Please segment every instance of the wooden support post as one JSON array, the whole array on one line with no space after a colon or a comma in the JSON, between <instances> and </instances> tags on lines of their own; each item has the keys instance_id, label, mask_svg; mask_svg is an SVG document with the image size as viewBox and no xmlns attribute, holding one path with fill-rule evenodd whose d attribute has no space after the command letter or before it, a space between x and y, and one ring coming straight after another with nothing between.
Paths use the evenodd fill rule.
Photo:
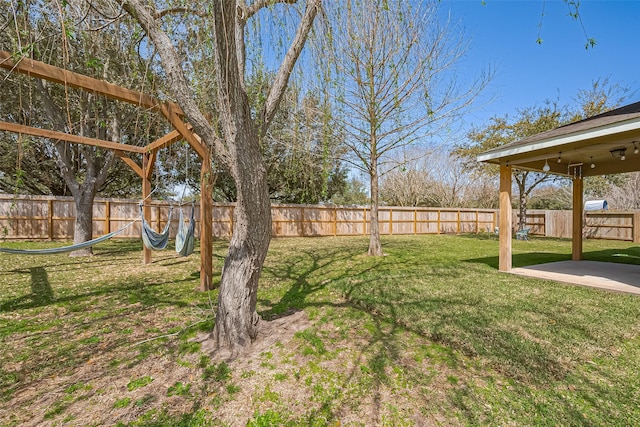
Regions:
<instances>
[{"instance_id":1,"label":"wooden support post","mask_svg":"<svg viewBox=\"0 0 640 427\"><path fill-rule=\"evenodd\" d=\"M414 209L413 227L414 233L412 234L416 235L418 234L417 225L417 209Z\"/></svg>"},{"instance_id":2,"label":"wooden support post","mask_svg":"<svg viewBox=\"0 0 640 427\"><path fill-rule=\"evenodd\" d=\"M439 209L437 212L437 232L438 236L440 234L441 224L441 212Z\"/></svg>"},{"instance_id":3,"label":"wooden support post","mask_svg":"<svg viewBox=\"0 0 640 427\"><path fill-rule=\"evenodd\" d=\"M151 212L150 201L148 198L151 192L151 186L150 177L153 167L152 154L144 153L143 156L142 167L143 171L142 184L143 213L144 218L148 221L150 218ZM143 264L150 264L152 259L151 254L151 250L143 246Z\"/></svg>"},{"instance_id":4,"label":"wooden support post","mask_svg":"<svg viewBox=\"0 0 640 427\"><path fill-rule=\"evenodd\" d=\"M577 261L582 260L583 239L582 235L583 217L583 181L582 177L577 177L573 179L573 209L572 214L573 218L572 235L572 260Z\"/></svg>"},{"instance_id":5,"label":"wooden support post","mask_svg":"<svg viewBox=\"0 0 640 427\"><path fill-rule=\"evenodd\" d=\"M512 235L511 237L512 221L511 190L512 186L512 170L511 166L500 164L500 205L499 228L499 271L509 271L512 267Z\"/></svg>"},{"instance_id":6,"label":"wooden support post","mask_svg":"<svg viewBox=\"0 0 640 427\"><path fill-rule=\"evenodd\" d=\"M389 235L393 235L393 209L390 208L389 211Z\"/></svg>"},{"instance_id":7,"label":"wooden support post","mask_svg":"<svg viewBox=\"0 0 640 427\"><path fill-rule=\"evenodd\" d=\"M103 234L107 234L111 232L110 221L111 223L110 212L111 210L110 201L106 201L105 204L105 233Z\"/></svg>"},{"instance_id":8,"label":"wooden support post","mask_svg":"<svg viewBox=\"0 0 640 427\"><path fill-rule=\"evenodd\" d=\"M54 205L53 200L48 200L48 228L49 240L53 242L54 234L54 228L53 211L53 207Z\"/></svg>"},{"instance_id":9,"label":"wooden support post","mask_svg":"<svg viewBox=\"0 0 640 427\"><path fill-rule=\"evenodd\" d=\"M207 291L213 288L212 282L213 270L213 246L212 217L213 203L212 199L213 185L213 174L210 153L202 159L201 176L201 190L200 217L201 221L200 226L200 254L201 258L200 275L200 291Z\"/></svg>"},{"instance_id":10,"label":"wooden support post","mask_svg":"<svg viewBox=\"0 0 640 427\"><path fill-rule=\"evenodd\" d=\"M234 226L234 222L233 222L235 206L231 206L229 210L230 220L229 219L230 224L229 231L229 237L231 237L233 233Z\"/></svg>"},{"instance_id":11,"label":"wooden support post","mask_svg":"<svg viewBox=\"0 0 640 427\"><path fill-rule=\"evenodd\" d=\"M336 237L337 233L337 209L335 206L333 209L333 236Z\"/></svg>"},{"instance_id":12,"label":"wooden support post","mask_svg":"<svg viewBox=\"0 0 640 427\"><path fill-rule=\"evenodd\" d=\"M304 220L305 215L305 211L304 207L301 207L300 210L300 226L301 236L305 238Z\"/></svg>"},{"instance_id":13,"label":"wooden support post","mask_svg":"<svg viewBox=\"0 0 640 427\"><path fill-rule=\"evenodd\" d=\"M366 235L367 233L367 210L365 207L363 210L363 235Z\"/></svg>"},{"instance_id":14,"label":"wooden support post","mask_svg":"<svg viewBox=\"0 0 640 427\"><path fill-rule=\"evenodd\" d=\"M633 220L632 230L633 242L636 243L640 243L640 212L634 212L633 215L632 222Z\"/></svg>"}]
</instances>

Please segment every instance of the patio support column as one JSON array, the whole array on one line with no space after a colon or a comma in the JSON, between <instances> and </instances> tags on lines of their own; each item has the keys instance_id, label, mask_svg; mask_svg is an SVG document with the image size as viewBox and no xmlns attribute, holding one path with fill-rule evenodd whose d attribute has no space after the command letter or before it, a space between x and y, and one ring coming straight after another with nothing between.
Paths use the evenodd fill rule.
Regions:
<instances>
[{"instance_id":1,"label":"patio support column","mask_svg":"<svg viewBox=\"0 0 640 427\"><path fill-rule=\"evenodd\" d=\"M583 226L583 177L575 177L573 180L573 197L572 220L573 225L572 228L572 260L577 261L582 260L583 244L582 230Z\"/></svg>"},{"instance_id":2,"label":"patio support column","mask_svg":"<svg viewBox=\"0 0 640 427\"><path fill-rule=\"evenodd\" d=\"M499 271L509 271L512 267L512 239L511 235L512 223L512 210L511 199L512 177L512 169L510 165L500 164L500 206L499 229Z\"/></svg>"}]
</instances>

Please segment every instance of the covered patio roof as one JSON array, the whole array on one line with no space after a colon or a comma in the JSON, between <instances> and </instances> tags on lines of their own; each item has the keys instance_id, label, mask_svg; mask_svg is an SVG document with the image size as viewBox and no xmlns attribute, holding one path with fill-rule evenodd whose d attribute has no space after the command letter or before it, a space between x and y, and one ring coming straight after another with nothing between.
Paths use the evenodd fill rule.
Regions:
<instances>
[{"instance_id":1,"label":"covered patio roof","mask_svg":"<svg viewBox=\"0 0 640 427\"><path fill-rule=\"evenodd\" d=\"M493 149L479 155L477 161L508 165L521 169L542 172L546 160L550 168L549 173L567 176L574 176L574 165L582 165L582 176L590 176L640 171L640 120L640 101L584 120L576 122ZM625 161L619 155L623 151L625 155Z\"/></svg>"},{"instance_id":2,"label":"covered patio roof","mask_svg":"<svg viewBox=\"0 0 640 427\"><path fill-rule=\"evenodd\" d=\"M500 255L499 270L510 271L512 266L511 253L512 209L511 202L512 168L549 173L571 177L573 184L573 197L572 260L577 261L582 259L583 177L640 171L640 102L636 102L584 120L579 121L545 132L484 152L477 157L478 161L500 165L500 216L499 220L500 240Z\"/></svg>"}]
</instances>

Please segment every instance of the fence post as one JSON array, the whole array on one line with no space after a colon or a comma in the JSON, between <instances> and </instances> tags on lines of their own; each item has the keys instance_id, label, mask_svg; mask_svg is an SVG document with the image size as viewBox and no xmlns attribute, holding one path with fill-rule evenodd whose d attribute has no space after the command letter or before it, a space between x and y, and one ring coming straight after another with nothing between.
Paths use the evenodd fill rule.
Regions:
<instances>
[{"instance_id":1,"label":"fence post","mask_svg":"<svg viewBox=\"0 0 640 427\"><path fill-rule=\"evenodd\" d=\"M363 208L363 235L366 235L367 212L366 208Z\"/></svg>"},{"instance_id":2,"label":"fence post","mask_svg":"<svg viewBox=\"0 0 640 427\"><path fill-rule=\"evenodd\" d=\"M457 234L460 234L461 229L460 218L460 210L458 210L457 213Z\"/></svg>"},{"instance_id":3,"label":"fence post","mask_svg":"<svg viewBox=\"0 0 640 427\"><path fill-rule=\"evenodd\" d=\"M633 230L632 228L633 236L633 242L636 243L640 243L640 212L634 212L633 215Z\"/></svg>"},{"instance_id":4,"label":"fence post","mask_svg":"<svg viewBox=\"0 0 640 427\"><path fill-rule=\"evenodd\" d=\"M107 200L105 203L105 233L103 234L107 234L111 232L110 225L110 201Z\"/></svg>"},{"instance_id":5,"label":"fence post","mask_svg":"<svg viewBox=\"0 0 640 427\"><path fill-rule=\"evenodd\" d=\"M301 236L304 237L305 237L304 223L304 218L305 212L304 207L301 207L300 210L300 224Z\"/></svg>"},{"instance_id":6,"label":"fence post","mask_svg":"<svg viewBox=\"0 0 640 427\"><path fill-rule=\"evenodd\" d=\"M479 212L477 209L475 212L476 216L476 220L475 227L476 234L480 233L479 232Z\"/></svg>"},{"instance_id":7,"label":"fence post","mask_svg":"<svg viewBox=\"0 0 640 427\"><path fill-rule=\"evenodd\" d=\"M440 234L441 220L441 212L439 208L437 211L437 232L438 236Z\"/></svg>"},{"instance_id":8,"label":"fence post","mask_svg":"<svg viewBox=\"0 0 640 427\"><path fill-rule=\"evenodd\" d=\"M52 242L54 237L53 232L53 208L54 204L52 199L48 200L48 219L49 239Z\"/></svg>"},{"instance_id":9,"label":"fence post","mask_svg":"<svg viewBox=\"0 0 640 427\"><path fill-rule=\"evenodd\" d=\"M336 237L337 233L337 207L334 207L333 210L333 236Z\"/></svg>"},{"instance_id":10,"label":"fence post","mask_svg":"<svg viewBox=\"0 0 640 427\"><path fill-rule=\"evenodd\" d=\"M390 208L389 211L389 235L393 235L393 209Z\"/></svg>"},{"instance_id":11,"label":"fence post","mask_svg":"<svg viewBox=\"0 0 640 427\"><path fill-rule=\"evenodd\" d=\"M414 209L414 235L416 235L418 234L417 229L417 209Z\"/></svg>"}]
</instances>

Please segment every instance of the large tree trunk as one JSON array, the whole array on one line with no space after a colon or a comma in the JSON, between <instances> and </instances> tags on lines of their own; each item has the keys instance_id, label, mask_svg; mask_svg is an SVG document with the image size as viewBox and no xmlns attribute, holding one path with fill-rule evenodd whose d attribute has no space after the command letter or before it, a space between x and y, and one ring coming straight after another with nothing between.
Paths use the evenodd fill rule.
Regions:
<instances>
[{"instance_id":1,"label":"large tree trunk","mask_svg":"<svg viewBox=\"0 0 640 427\"><path fill-rule=\"evenodd\" d=\"M256 309L258 282L271 238L271 212L266 181L266 171L259 151L257 135L244 134L242 147L235 152L240 170L235 171L238 198L234 216L234 228L228 254L225 260L218 298L215 327L213 333L217 348L229 350L232 358L236 356L249 346L257 335L259 318Z\"/></svg>"},{"instance_id":2,"label":"large tree trunk","mask_svg":"<svg viewBox=\"0 0 640 427\"><path fill-rule=\"evenodd\" d=\"M382 256L383 254L381 243L379 227L378 209L379 205L379 186L377 170L377 159L372 158L370 177L371 204L370 211L370 239L368 253L369 256Z\"/></svg>"},{"instance_id":3,"label":"large tree trunk","mask_svg":"<svg viewBox=\"0 0 640 427\"><path fill-rule=\"evenodd\" d=\"M527 203L528 195L525 188L523 183L518 182L519 196L519 211L518 232L526 228L527 207Z\"/></svg>"},{"instance_id":4,"label":"large tree trunk","mask_svg":"<svg viewBox=\"0 0 640 427\"><path fill-rule=\"evenodd\" d=\"M220 0L210 10L213 17L215 73L217 85L217 110L218 118L215 130L205 118L192 97L192 92L181 68L182 61L168 36L161 28L156 12L144 0L120 0L125 10L139 21L157 48L173 94L197 133L213 151L218 160L228 169L236 184L237 204L234 213L234 230L223 269L213 334L218 350L229 350L232 358L243 352L257 336L259 317L256 311L258 282L271 238L271 211L264 163L260 152L258 130L252 116L242 74L244 57L244 42L236 39L244 33L236 26L243 26L248 17L277 2L254 2L250 8L235 0ZM301 52L321 4L321 0L309 0L293 41L277 73L261 114L263 136L271 122L286 88L290 74Z\"/></svg>"},{"instance_id":5,"label":"large tree trunk","mask_svg":"<svg viewBox=\"0 0 640 427\"><path fill-rule=\"evenodd\" d=\"M95 195L95 186L91 188L81 188L74 194L74 198L76 211L76 215L74 227L74 244L82 243L92 239L93 229L92 225L93 221L93 207ZM93 255L92 247L88 247L71 252L69 256L73 257L82 256L88 256Z\"/></svg>"},{"instance_id":6,"label":"large tree trunk","mask_svg":"<svg viewBox=\"0 0 640 427\"><path fill-rule=\"evenodd\" d=\"M223 25L236 22L235 2L223 2L221 7L214 8L213 12L215 23L215 44L216 75L219 86L218 93L219 117L223 130L230 160L230 171L236 184L237 194L237 204L234 213L234 228L228 254L225 260L219 293L215 324L213 335L218 349L229 349L233 358L246 349L257 336L259 317L256 311L258 282L271 238L271 214L265 167L260 151L258 133L251 116L249 101L245 91L236 53L232 49L237 45L233 41L237 34L233 25Z\"/></svg>"}]
</instances>

